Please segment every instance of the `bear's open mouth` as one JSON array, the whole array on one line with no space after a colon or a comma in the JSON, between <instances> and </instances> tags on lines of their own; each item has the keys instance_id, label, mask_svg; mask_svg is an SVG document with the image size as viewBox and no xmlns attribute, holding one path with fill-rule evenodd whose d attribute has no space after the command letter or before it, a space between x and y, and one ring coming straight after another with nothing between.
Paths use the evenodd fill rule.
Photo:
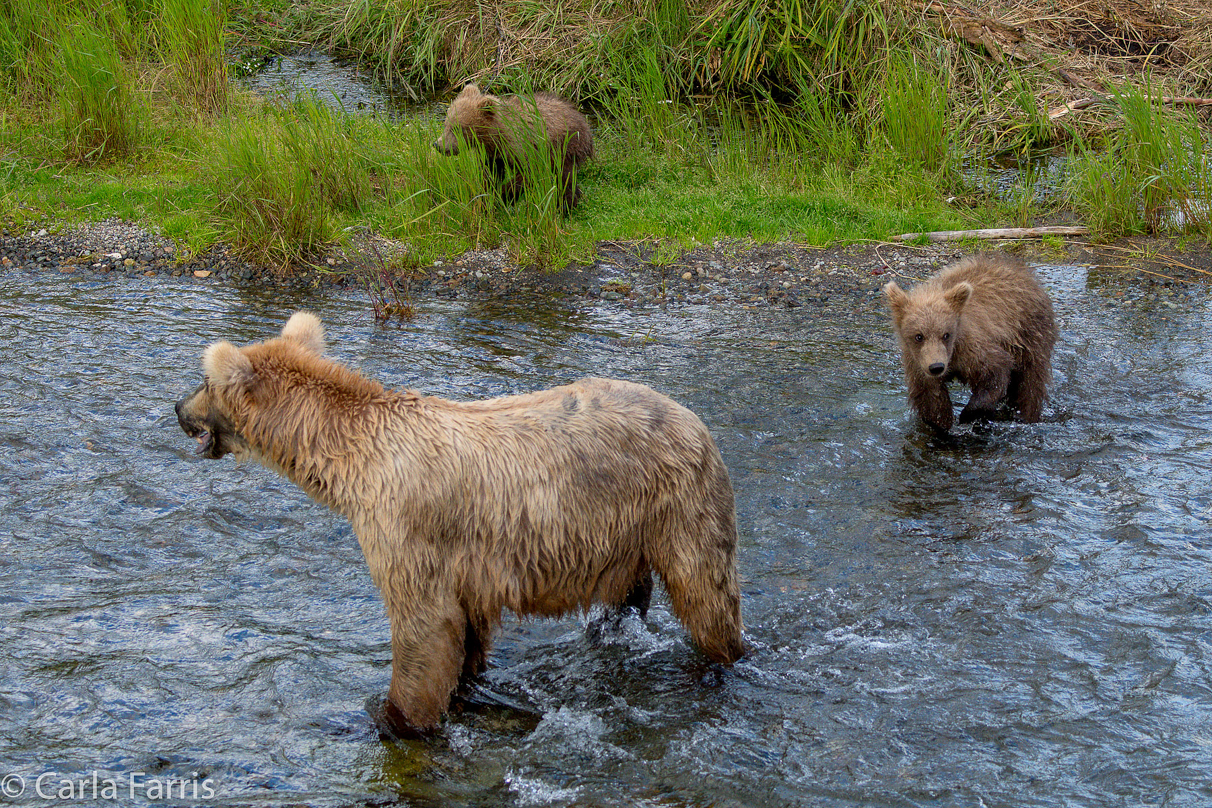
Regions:
<instances>
[{"instance_id":1,"label":"bear's open mouth","mask_svg":"<svg viewBox=\"0 0 1212 808\"><path fill-rule=\"evenodd\" d=\"M198 445L194 453L200 456L206 456L210 451L214 442L213 434L207 430L203 430L195 436Z\"/></svg>"}]
</instances>

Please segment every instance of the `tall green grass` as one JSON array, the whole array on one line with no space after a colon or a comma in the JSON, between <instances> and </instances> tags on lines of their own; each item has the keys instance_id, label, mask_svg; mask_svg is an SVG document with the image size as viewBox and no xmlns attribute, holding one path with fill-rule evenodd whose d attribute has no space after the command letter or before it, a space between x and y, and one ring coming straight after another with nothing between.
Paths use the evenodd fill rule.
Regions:
<instances>
[{"instance_id":1,"label":"tall green grass","mask_svg":"<svg viewBox=\"0 0 1212 808\"><path fill-rule=\"evenodd\" d=\"M226 105L228 89L228 74L224 38L224 27L226 20L226 2L222 0L163 0L162 13L159 20L159 34L162 57L169 68L172 93L182 102L204 113L222 112Z\"/></svg>"},{"instance_id":2,"label":"tall green grass","mask_svg":"<svg viewBox=\"0 0 1212 808\"><path fill-rule=\"evenodd\" d=\"M1166 230L1181 222L1185 230L1212 238L1212 219L1209 207L1212 202L1212 141L1193 113L1170 109L1154 99L1150 86L1124 87L1114 92L1113 101L1123 125L1096 144L1079 142L1071 152L1071 169L1067 192L1071 203L1097 235L1106 238Z\"/></svg>"},{"instance_id":3,"label":"tall green grass","mask_svg":"<svg viewBox=\"0 0 1212 808\"><path fill-rule=\"evenodd\" d=\"M34 103L53 89L56 70L56 44L61 24L49 0L6 0L0 7L0 93L6 93L26 104Z\"/></svg>"},{"instance_id":4,"label":"tall green grass","mask_svg":"<svg viewBox=\"0 0 1212 808\"><path fill-rule=\"evenodd\" d=\"M206 171L215 192L213 211L220 238L245 255L283 269L313 256L338 240L342 215L356 214L371 200L377 161L364 147L360 127L376 125L336 111L314 99L303 99L283 109L265 107L260 114L235 120L217 140Z\"/></svg>"},{"instance_id":5,"label":"tall green grass","mask_svg":"<svg viewBox=\"0 0 1212 808\"><path fill-rule=\"evenodd\" d=\"M755 3L750 0L722 0L696 20L694 34L706 56L695 67L705 86L734 90L757 87L775 92L787 88L814 86L821 91L847 98L848 105L862 100L864 92L878 75L897 13L892 5L875 0L767 0Z\"/></svg>"},{"instance_id":6,"label":"tall green grass","mask_svg":"<svg viewBox=\"0 0 1212 808\"><path fill-rule=\"evenodd\" d=\"M953 154L953 140L950 133L949 88L945 77L904 55L899 55L891 60L881 99L883 131L891 147L904 158L931 171L942 171Z\"/></svg>"},{"instance_id":7,"label":"tall green grass","mask_svg":"<svg viewBox=\"0 0 1212 808\"><path fill-rule=\"evenodd\" d=\"M139 102L130 91L125 69L119 59L114 40L88 20L79 19L63 27L57 38L58 54L59 98L63 124L66 153L71 159L88 162L123 157L137 146L140 118Z\"/></svg>"}]
</instances>

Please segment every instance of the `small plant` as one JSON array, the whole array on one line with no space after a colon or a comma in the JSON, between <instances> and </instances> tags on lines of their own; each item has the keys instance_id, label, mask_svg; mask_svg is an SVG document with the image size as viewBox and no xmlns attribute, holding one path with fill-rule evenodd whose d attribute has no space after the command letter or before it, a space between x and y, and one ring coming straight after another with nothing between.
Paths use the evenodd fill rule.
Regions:
<instances>
[{"instance_id":1,"label":"small plant","mask_svg":"<svg viewBox=\"0 0 1212 808\"><path fill-rule=\"evenodd\" d=\"M370 250L371 256L363 255L360 267L357 272L370 300L375 321L386 323L394 318L403 321L412 321L417 313L411 300L409 279L405 273L392 273L378 247L372 240L368 240L366 249ZM403 290L399 287L403 281Z\"/></svg>"}]
</instances>

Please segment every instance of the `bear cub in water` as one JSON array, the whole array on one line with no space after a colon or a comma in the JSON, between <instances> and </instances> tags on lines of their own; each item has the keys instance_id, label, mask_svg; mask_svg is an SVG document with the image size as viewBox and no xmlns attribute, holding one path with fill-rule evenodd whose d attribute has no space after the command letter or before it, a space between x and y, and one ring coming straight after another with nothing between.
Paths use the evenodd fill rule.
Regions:
<instances>
[{"instance_id":1,"label":"bear cub in water","mask_svg":"<svg viewBox=\"0 0 1212 808\"><path fill-rule=\"evenodd\" d=\"M906 292L893 280L884 287L901 351L910 404L926 423L945 432L953 426L954 415L946 384L953 379L969 385L973 393L958 417L961 424L993 417L1004 403L1026 423L1038 422L1051 372L1051 354L1058 334L1051 300L1029 267L1011 256L993 254L966 257Z\"/></svg>"}]
</instances>

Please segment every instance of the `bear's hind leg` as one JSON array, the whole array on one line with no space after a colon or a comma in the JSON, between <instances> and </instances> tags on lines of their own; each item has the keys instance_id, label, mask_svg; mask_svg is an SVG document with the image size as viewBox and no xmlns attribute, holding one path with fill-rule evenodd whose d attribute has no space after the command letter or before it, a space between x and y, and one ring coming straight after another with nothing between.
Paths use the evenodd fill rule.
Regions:
<instances>
[{"instance_id":1,"label":"bear's hind leg","mask_svg":"<svg viewBox=\"0 0 1212 808\"><path fill-rule=\"evenodd\" d=\"M668 544L662 542L657 555L650 560L660 576L669 595L673 612L686 628L698 649L713 661L731 663L744 655L739 583L735 560L736 531L732 505L732 489L721 467L721 478L708 485L702 511L688 514L667 536Z\"/></svg>"},{"instance_id":2,"label":"bear's hind leg","mask_svg":"<svg viewBox=\"0 0 1212 808\"><path fill-rule=\"evenodd\" d=\"M717 662L731 663L743 656L745 652L741 629L739 594L734 576L719 576L719 565L695 565L688 569L665 575L663 579L675 614L687 629L694 643L705 656Z\"/></svg>"},{"instance_id":3,"label":"bear's hind leg","mask_svg":"<svg viewBox=\"0 0 1212 808\"><path fill-rule=\"evenodd\" d=\"M1024 363L1019 382L1012 401L1013 406L1018 410L1020 420L1026 423L1038 423L1041 419L1043 402L1045 397L1046 387L1051 375L1050 361L1040 362L1029 357Z\"/></svg>"},{"instance_id":4,"label":"bear's hind leg","mask_svg":"<svg viewBox=\"0 0 1212 808\"><path fill-rule=\"evenodd\" d=\"M628 609L633 610L642 618L646 616L650 605L654 583L651 571L647 569L636 581L618 609L619 613L625 613Z\"/></svg>"},{"instance_id":5,"label":"bear's hind leg","mask_svg":"<svg viewBox=\"0 0 1212 808\"><path fill-rule=\"evenodd\" d=\"M469 616L465 625L463 666L460 682L466 682L482 674L487 668L488 653L491 645L491 626L485 621L475 619Z\"/></svg>"}]
</instances>

